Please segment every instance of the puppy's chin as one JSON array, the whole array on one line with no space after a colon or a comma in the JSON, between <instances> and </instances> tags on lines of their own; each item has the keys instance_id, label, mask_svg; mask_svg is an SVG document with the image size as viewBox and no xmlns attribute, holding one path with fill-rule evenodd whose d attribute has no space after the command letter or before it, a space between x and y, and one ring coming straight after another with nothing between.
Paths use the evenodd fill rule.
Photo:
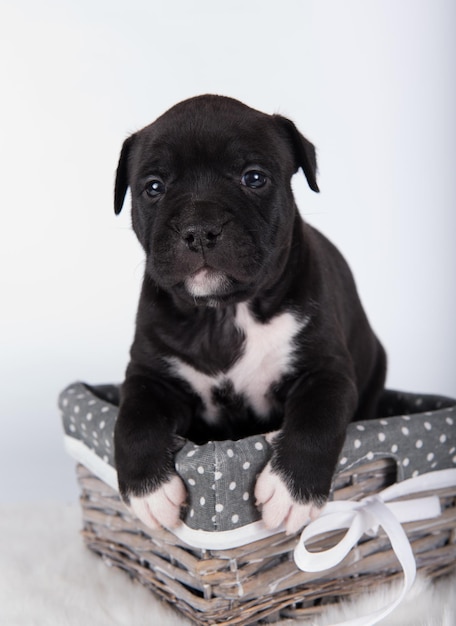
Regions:
<instances>
[{"instance_id":1,"label":"puppy's chin","mask_svg":"<svg viewBox=\"0 0 456 626\"><path fill-rule=\"evenodd\" d=\"M225 274L219 271L207 268L202 268L186 277L184 283L186 291L194 298L216 298L222 296L228 292L232 283Z\"/></svg>"},{"instance_id":2,"label":"puppy's chin","mask_svg":"<svg viewBox=\"0 0 456 626\"><path fill-rule=\"evenodd\" d=\"M217 308L232 305L246 300L250 298L252 294L252 286L250 282L241 281L236 278L221 271L208 267L204 267L186 276L183 281L172 285L164 286L165 289L173 294L177 301L185 302L193 306Z\"/></svg>"}]
</instances>

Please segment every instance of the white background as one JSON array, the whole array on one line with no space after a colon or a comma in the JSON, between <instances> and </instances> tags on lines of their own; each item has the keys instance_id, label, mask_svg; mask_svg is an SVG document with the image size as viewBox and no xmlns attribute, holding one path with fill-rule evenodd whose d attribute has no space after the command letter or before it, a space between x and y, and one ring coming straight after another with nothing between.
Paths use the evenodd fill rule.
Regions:
<instances>
[{"instance_id":1,"label":"white background","mask_svg":"<svg viewBox=\"0 0 456 626\"><path fill-rule=\"evenodd\" d=\"M309 191L301 173L294 181L301 213L341 249L352 267L365 308L389 355L388 385L400 389L456 395L456 248L456 139L455 40L456 4L451 0L124 0L21 0L0 0L0 161L1 189L0 468L2 501L76 498L73 462L64 455L56 401L59 390L77 378L92 383L121 381L126 365L144 259L131 231L128 209L116 219L112 209L113 178L121 143L128 134L144 126L177 101L201 93L212 92L236 97L256 108L289 116L318 147L321 195Z\"/></svg>"}]
</instances>

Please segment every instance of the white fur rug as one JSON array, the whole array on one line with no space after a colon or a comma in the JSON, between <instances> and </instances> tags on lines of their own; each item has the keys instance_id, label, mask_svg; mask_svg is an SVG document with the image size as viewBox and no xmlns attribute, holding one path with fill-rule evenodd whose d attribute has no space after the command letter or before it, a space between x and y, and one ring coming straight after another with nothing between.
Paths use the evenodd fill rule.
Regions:
<instances>
[{"instance_id":1,"label":"white fur rug","mask_svg":"<svg viewBox=\"0 0 456 626\"><path fill-rule=\"evenodd\" d=\"M160 626L187 626L191 623L139 585L134 583L122 572L108 569L104 562L85 549L79 531L81 525L78 505L50 504L0 505L0 625L5 626L149 626L153 624ZM404 603L392 616L382 622L383 626L452 626L456 625L456 576L433 585L423 580L418 580ZM367 613L384 605L392 591L385 588L360 600L330 610L314 622L314 626L326 626ZM299 622L283 621L282 625L288 624L298 626Z\"/></svg>"}]
</instances>

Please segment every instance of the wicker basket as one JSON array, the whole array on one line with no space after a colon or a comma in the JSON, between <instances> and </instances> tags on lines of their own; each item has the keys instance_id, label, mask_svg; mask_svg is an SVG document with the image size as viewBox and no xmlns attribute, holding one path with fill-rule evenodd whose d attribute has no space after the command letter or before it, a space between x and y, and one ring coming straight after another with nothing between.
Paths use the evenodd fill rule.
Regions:
<instances>
[{"instance_id":1,"label":"wicker basket","mask_svg":"<svg viewBox=\"0 0 456 626\"><path fill-rule=\"evenodd\" d=\"M355 596L376 585L394 580L401 575L401 568L387 536L381 531L375 536L364 536L357 545L337 567L318 573L303 572L297 568L292 556L300 537L280 533L232 549L214 550L193 548L168 531L153 532L131 516L120 500L117 492L83 465L78 464L77 472L81 490L84 541L91 550L101 556L108 565L120 568L160 597L168 601L196 624L249 624L283 618L309 619L321 613L328 604L335 603L345 596ZM442 511L438 517L403 525L413 550L418 570L430 578L446 574L456 566L456 484L433 492L439 498ZM357 500L380 491L397 481L399 468L394 458L364 459L357 466L337 473L333 488L333 500ZM323 550L335 544L344 533L339 530L314 538L307 547L313 551ZM453 418L447 418L447 423L453 423ZM424 491L417 496L428 495Z\"/></svg>"},{"instance_id":2,"label":"wicker basket","mask_svg":"<svg viewBox=\"0 0 456 626\"><path fill-rule=\"evenodd\" d=\"M385 534L363 540L338 567L318 575L305 573L297 569L292 557L298 539L281 534L229 550L198 550L188 547L167 531L152 532L127 513L116 492L79 464L77 470L80 485L84 527L83 534L87 546L102 557L108 565L119 567L152 591L168 601L197 624L250 624L268 617L304 618L318 615L327 604L337 602L344 596L363 593L367 588L395 579L400 569L395 555ZM456 488L439 491L443 513L439 518L404 525L416 558L418 570L430 577L442 576L456 566ZM395 468L392 462L384 460L365 464L354 473L339 474L335 495L336 499L358 499L389 484L394 480ZM329 534L312 547L325 548L333 544L337 537Z\"/></svg>"}]
</instances>

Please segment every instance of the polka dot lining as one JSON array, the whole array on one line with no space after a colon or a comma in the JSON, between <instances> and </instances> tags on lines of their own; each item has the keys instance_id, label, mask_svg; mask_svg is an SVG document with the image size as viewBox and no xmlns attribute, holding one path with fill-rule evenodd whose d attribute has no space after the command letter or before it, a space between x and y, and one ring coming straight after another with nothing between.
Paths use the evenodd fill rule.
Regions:
<instances>
[{"instance_id":1,"label":"polka dot lining","mask_svg":"<svg viewBox=\"0 0 456 626\"><path fill-rule=\"evenodd\" d=\"M385 418L349 424L345 443L335 473L353 469L369 460L387 457L393 458L398 466L398 481L427 472L456 466L456 441L454 425L456 418L456 400L431 396L422 396L388 391L388 411ZM176 468L186 484L188 492L188 504L185 521L190 528L210 531L224 531L243 526L259 519L259 513L254 504L253 492L257 476L269 460L271 449L265 438L260 435L237 441L219 441L200 446L188 441L176 456ZM65 433L80 442L106 463L114 467L113 435L119 400L119 388L113 385L91 387L78 382L64 390L59 397L59 402Z\"/></svg>"}]
</instances>

